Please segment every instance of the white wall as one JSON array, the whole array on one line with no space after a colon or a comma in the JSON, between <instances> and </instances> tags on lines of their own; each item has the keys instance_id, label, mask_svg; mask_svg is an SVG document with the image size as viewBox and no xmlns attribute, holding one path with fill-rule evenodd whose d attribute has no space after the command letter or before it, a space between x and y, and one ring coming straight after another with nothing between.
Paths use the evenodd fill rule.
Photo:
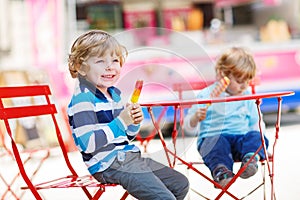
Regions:
<instances>
[{"instance_id":1,"label":"white wall","mask_svg":"<svg viewBox=\"0 0 300 200\"><path fill-rule=\"evenodd\" d=\"M2 0L0 6L2 15L2 10L6 10L4 19L1 16L0 21L1 25L4 26L8 21L8 26L6 30L2 30L5 32L3 35L1 33L1 41L4 40L9 46L9 50L8 54L2 54L0 58L0 70L9 69L14 69L27 68L31 66L31 56L30 37L30 33L28 17L27 10L25 5L23 1L14 1Z\"/></svg>"}]
</instances>

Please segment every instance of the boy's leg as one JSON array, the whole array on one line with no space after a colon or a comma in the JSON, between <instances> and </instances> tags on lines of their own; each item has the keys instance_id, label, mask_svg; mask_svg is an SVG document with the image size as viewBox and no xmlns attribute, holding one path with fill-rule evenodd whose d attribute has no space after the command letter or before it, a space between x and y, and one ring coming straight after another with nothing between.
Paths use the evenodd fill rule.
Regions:
<instances>
[{"instance_id":1,"label":"boy's leg","mask_svg":"<svg viewBox=\"0 0 300 200\"><path fill-rule=\"evenodd\" d=\"M258 155L255 156L254 159L250 160L257 150L261 145L261 137L260 132L256 131L253 131L249 132L245 135L240 137L240 138L237 145L235 146L237 147L236 151L238 152L236 155L236 160L241 161L242 161L241 168L247 163L249 162L248 166L247 167L240 176L240 177L245 179L255 175L258 169L258 165L257 162L261 159L265 159L264 149L263 148L259 151ZM266 147L268 147L268 139L264 136Z\"/></svg>"},{"instance_id":2,"label":"boy's leg","mask_svg":"<svg viewBox=\"0 0 300 200\"><path fill-rule=\"evenodd\" d=\"M230 138L226 138L226 136L222 135L217 135L219 136L208 137L203 140L198 149L206 165L210 170L214 181L218 182L222 187L226 186L230 181L234 175L232 171L233 165L233 161L231 151Z\"/></svg>"},{"instance_id":3,"label":"boy's leg","mask_svg":"<svg viewBox=\"0 0 300 200\"><path fill-rule=\"evenodd\" d=\"M175 179L179 177L177 173L172 173L168 170L164 166L149 159L141 158L139 153L135 153L131 152L126 154L126 159L122 162L116 160L108 170L106 170L102 173L97 173L95 176L97 180L102 179L109 183L117 183L123 186L130 194L139 199L152 200L164 200L164 199L168 200L183 199L187 192L181 190L184 189L179 187L183 184L180 179ZM167 172L166 174L159 178L153 171L155 169L158 175L162 175L162 173ZM168 189L167 184L175 186L174 188ZM172 193L171 189L179 190ZM174 196L178 194L178 198ZM187 185L187 189L188 191L188 182ZM161 177L163 180L160 180Z\"/></svg>"},{"instance_id":4,"label":"boy's leg","mask_svg":"<svg viewBox=\"0 0 300 200\"><path fill-rule=\"evenodd\" d=\"M198 149L199 152L208 168L209 168L211 172L219 165L223 165L224 166L228 169L232 171L233 163L233 161L231 151L231 147L230 143L226 138L226 137L222 135L217 135L219 136L214 136L205 138L200 145Z\"/></svg>"},{"instance_id":5,"label":"boy's leg","mask_svg":"<svg viewBox=\"0 0 300 200\"><path fill-rule=\"evenodd\" d=\"M249 153L255 153L257 149L261 146L261 137L260 132L256 131L250 131L240 139L239 143L240 149L238 149L236 150L240 152L240 156L239 160L242 160L245 155ZM262 148L259 152L260 159L265 159L264 149ZM267 138L265 137L264 136L265 143L267 148L268 148L269 142Z\"/></svg>"},{"instance_id":6,"label":"boy's leg","mask_svg":"<svg viewBox=\"0 0 300 200\"><path fill-rule=\"evenodd\" d=\"M173 193L177 200L183 200L187 194L189 190L189 182L186 176L171 168L163 165L151 159L147 158L144 158L148 166L152 169L154 174L160 179L169 190Z\"/></svg>"}]
</instances>

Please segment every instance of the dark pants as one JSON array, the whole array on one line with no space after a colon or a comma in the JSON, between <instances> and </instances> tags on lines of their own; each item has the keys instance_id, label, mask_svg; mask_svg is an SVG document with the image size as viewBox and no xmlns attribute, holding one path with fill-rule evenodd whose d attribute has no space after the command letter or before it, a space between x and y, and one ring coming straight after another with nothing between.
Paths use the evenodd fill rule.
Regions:
<instances>
[{"instance_id":1,"label":"dark pants","mask_svg":"<svg viewBox=\"0 0 300 200\"><path fill-rule=\"evenodd\" d=\"M244 135L239 135L223 134L216 136L208 137L203 140L198 148L198 150L204 161L204 162L211 172L219 165L225 165L228 169L232 171L233 167L234 161L241 161L244 155L251 152L255 153L262 143L261 142L261 136L259 132L255 131L251 131ZM265 159L264 149L262 148L259 152L260 159ZM266 147L268 147L268 139L264 136Z\"/></svg>"},{"instance_id":2,"label":"dark pants","mask_svg":"<svg viewBox=\"0 0 300 200\"><path fill-rule=\"evenodd\" d=\"M182 174L169 167L167 167L149 158L143 158L139 152L127 152L124 161L119 161L117 158L110 167L106 170L100 173L93 174L98 181L105 183L116 183L122 185L124 189L128 191L131 195L140 200L183 200L188 192L189 188L189 183L187 178Z\"/></svg>"}]
</instances>

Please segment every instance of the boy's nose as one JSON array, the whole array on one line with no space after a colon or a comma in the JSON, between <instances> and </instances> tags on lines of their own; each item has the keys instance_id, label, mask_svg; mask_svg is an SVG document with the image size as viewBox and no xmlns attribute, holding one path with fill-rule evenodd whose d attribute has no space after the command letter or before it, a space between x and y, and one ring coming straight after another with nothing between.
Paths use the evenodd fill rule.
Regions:
<instances>
[{"instance_id":1,"label":"boy's nose","mask_svg":"<svg viewBox=\"0 0 300 200\"><path fill-rule=\"evenodd\" d=\"M106 69L111 69L112 67L113 62L108 63L110 62L108 62L106 66Z\"/></svg>"},{"instance_id":2,"label":"boy's nose","mask_svg":"<svg viewBox=\"0 0 300 200\"><path fill-rule=\"evenodd\" d=\"M243 84L241 84L241 89L244 89L249 85L245 83Z\"/></svg>"}]
</instances>

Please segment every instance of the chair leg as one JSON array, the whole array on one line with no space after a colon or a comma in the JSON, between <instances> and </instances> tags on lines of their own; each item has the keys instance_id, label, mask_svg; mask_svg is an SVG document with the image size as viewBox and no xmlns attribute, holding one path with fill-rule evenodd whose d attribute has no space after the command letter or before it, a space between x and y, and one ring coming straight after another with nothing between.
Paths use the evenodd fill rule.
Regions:
<instances>
[{"instance_id":1,"label":"chair leg","mask_svg":"<svg viewBox=\"0 0 300 200\"><path fill-rule=\"evenodd\" d=\"M97 191L93 197L93 198L90 199L94 200L98 200L105 191L105 186L103 186L105 185L101 186L101 188ZM126 190L123 195L120 199L121 200L127 200L125 199L127 198L129 194Z\"/></svg>"},{"instance_id":2,"label":"chair leg","mask_svg":"<svg viewBox=\"0 0 300 200\"><path fill-rule=\"evenodd\" d=\"M264 160L261 165L262 169L262 173L263 183L263 190L264 200L266 200L266 185L264 184L266 184L265 180L266 170Z\"/></svg>"},{"instance_id":3,"label":"chair leg","mask_svg":"<svg viewBox=\"0 0 300 200\"><path fill-rule=\"evenodd\" d=\"M98 200L105 191L105 186L101 186L101 188L97 191L93 197L93 198L90 199L94 200Z\"/></svg>"},{"instance_id":4,"label":"chair leg","mask_svg":"<svg viewBox=\"0 0 300 200\"><path fill-rule=\"evenodd\" d=\"M129 194L126 190L120 200L125 200L128 196Z\"/></svg>"}]
</instances>

